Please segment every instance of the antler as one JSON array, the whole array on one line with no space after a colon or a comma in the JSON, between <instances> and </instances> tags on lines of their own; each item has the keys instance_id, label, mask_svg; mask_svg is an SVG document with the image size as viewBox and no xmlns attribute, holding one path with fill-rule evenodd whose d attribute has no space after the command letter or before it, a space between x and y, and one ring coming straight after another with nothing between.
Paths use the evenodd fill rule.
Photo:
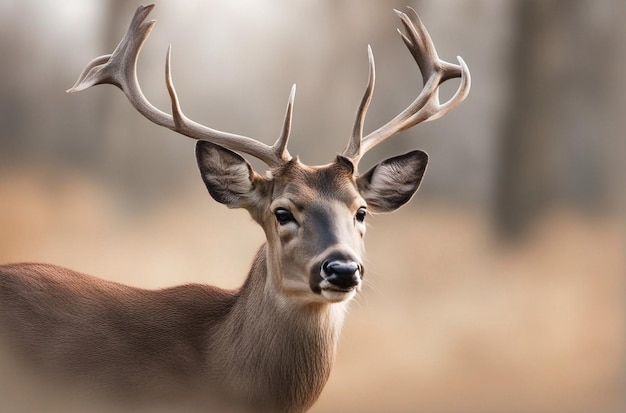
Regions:
<instances>
[{"instance_id":1,"label":"antler","mask_svg":"<svg viewBox=\"0 0 626 413\"><path fill-rule=\"evenodd\" d=\"M172 106L172 116L153 106L143 94L138 82L136 69L139 52L156 22L156 20L144 21L154 7L154 4L139 7L136 11L126 34L112 54L98 57L89 62L74 85L67 92L77 92L99 84L111 84L120 88L137 111L152 122L194 139L209 141L235 151L239 151L253 156L261 160L271 167L280 165L290 160L291 156L287 150L287 145L291 127L292 111L295 94L295 84L292 88L281 134L273 146L270 146L248 137L215 130L190 120L183 113L172 81L170 64L171 48L168 48L166 59L166 83Z\"/></svg>"},{"instance_id":2,"label":"antler","mask_svg":"<svg viewBox=\"0 0 626 413\"><path fill-rule=\"evenodd\" d=\"M390 137L419 123L442 117L463 101L469 92L471 82L469 69L461 57L457 57L459 65L446 62L439 58L431 38L417 14L411 7L406 13L395 10L406 30L406 35L398 30L404 42L418 64L423 80L423 88L415 100L403 111L389 122L363 138L363 125L365 117L373 92L375 80L375 70L373 56L368 46L369 76L366 90L358 110L351 138L343 154L357 164L361 157L372 148ZM446 80L457 77L461 78L460 86L452 98L443 104L439 102L439 86Z\"/></svg>"}]
</instances>

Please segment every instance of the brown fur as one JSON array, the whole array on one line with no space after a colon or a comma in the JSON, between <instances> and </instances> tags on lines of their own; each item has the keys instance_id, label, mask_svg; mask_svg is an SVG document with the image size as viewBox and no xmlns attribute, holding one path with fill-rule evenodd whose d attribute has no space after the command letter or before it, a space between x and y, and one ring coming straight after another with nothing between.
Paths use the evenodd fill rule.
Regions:
<instances>
[{"instance_id":1,"label":"brown fur","mask_svg":"<svg viewBox=\"0 0 626 413\"><path fill-rule=\"evenodd\" d=\"M282 306L270 297L254 294L257 288L263 289L266 275L264 268L266 249L262 247L245 286L237 291L224 291L214 287L194 284L153 291L129 287L50 265L24 264L0 266L0 327L4 343L12 346L29 368L55 381L62 380L64 389L73 382L81 386L76 389L95 388L100 395L134 403L139 399L185 397L194 392L208 392L221 399L226 398L238 405L255 406L254 411L303 411L313 403L321 391L329 373L343 316L320 306L296 308Z\"/></svg>"}]
</instances>

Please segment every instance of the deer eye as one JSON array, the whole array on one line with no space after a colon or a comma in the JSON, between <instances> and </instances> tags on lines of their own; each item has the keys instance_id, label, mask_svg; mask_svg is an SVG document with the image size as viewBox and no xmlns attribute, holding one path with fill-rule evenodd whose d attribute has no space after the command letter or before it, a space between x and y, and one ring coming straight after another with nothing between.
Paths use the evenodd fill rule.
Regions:
<instances>
[{"instance_id":1,"label":"deer eye","mask_svg":"<svg viewBox=\"0 0 626 413\"><path fill-rule=\"evenodd\" d=\"M362 207L358 209L356 214L355 216L356 220L360 223L364 222L365 218L367 214L367 209L364 207Z\"/></svg>"},{"instance_id":2,"label":"deer eye","mask_svg":"<svg viewBox=\"0 0 626 413\"><path fill-rule=\"evenodd\" d=\"M274 212L276 219L280 225L284 225L291 222L295 222L295 219L291 212L284 208L277 208Z\"/></svg>"}]
</instances>

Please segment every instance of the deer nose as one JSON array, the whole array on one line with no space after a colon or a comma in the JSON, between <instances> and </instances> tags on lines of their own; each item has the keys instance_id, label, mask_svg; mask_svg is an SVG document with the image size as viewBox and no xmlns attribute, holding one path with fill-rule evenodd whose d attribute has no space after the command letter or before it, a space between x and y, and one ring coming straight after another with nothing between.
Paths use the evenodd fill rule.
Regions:
<instances>
[{"instance_id":1,"label":"deer nose","mask_svg":"<svg viewBox=\"0 0 626 413\"><path fill-rule=\"evenodd\" d=\"M360 266L358 263L351 261L344 261L335 260L331 261L327 261L321 266L326 280L335 286L342 289L350 289L359 285L361 275Z\"/></svg>"}]
</instances>

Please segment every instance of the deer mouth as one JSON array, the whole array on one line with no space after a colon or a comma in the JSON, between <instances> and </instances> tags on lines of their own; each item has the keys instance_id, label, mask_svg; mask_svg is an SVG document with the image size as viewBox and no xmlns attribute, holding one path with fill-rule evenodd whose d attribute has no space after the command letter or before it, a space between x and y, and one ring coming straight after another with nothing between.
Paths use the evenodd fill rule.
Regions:
<instances>
[{"instance_id":1,"label":"deer mouth","mask_svg":"<svg viewBox=\"0 0 626 413\"><path fill-rule=\"evenodd\" d=\"M334 293L347 294L353 292L359 292L361 283L360 281L356 284L352 286L339 286L335 285L327 280L323 280L320 284L320 289L322 293L325 291Z\"/></svg>"},{"instance_id":2,"label":"deer mouth","mask_svg":"<svg viewBox=\"0 0 626 413\"><path fill-rule=\"evenodd\" d=\"M322 296L332 301L342 301L350 298L360 291L361 285L361 281L360 277L351 285L338 285L334 283L321 273L312 278L310 287L313 292Z\"/></svg>"},{"instance_id":3,"label":"deer mouth","mask_svg":"<svg viewBox=\"0 0 626 413\"><path fill-rule=\"evenodd\" d=\"M358 290L358 286L350 287L337 287L332 285L324 286L326 285L321 285L321 290L324 291L329 291L339 293L349 293L353 291Z\"/></svg>"},{"instance_id":4,"label":"deer mouth","mask_svg":"<svg viewBox=\"0 0 626 413\"><path fill-rule=\"evenodd\" d=\"M320 285L320 295L330 302L333 303L351 300L357 294L360 289L360 284L357 286L347 288L345 287L338 287L330 285L330 286L325 285L326 281L323 281Z\"/></svg>"}]
</instances>

